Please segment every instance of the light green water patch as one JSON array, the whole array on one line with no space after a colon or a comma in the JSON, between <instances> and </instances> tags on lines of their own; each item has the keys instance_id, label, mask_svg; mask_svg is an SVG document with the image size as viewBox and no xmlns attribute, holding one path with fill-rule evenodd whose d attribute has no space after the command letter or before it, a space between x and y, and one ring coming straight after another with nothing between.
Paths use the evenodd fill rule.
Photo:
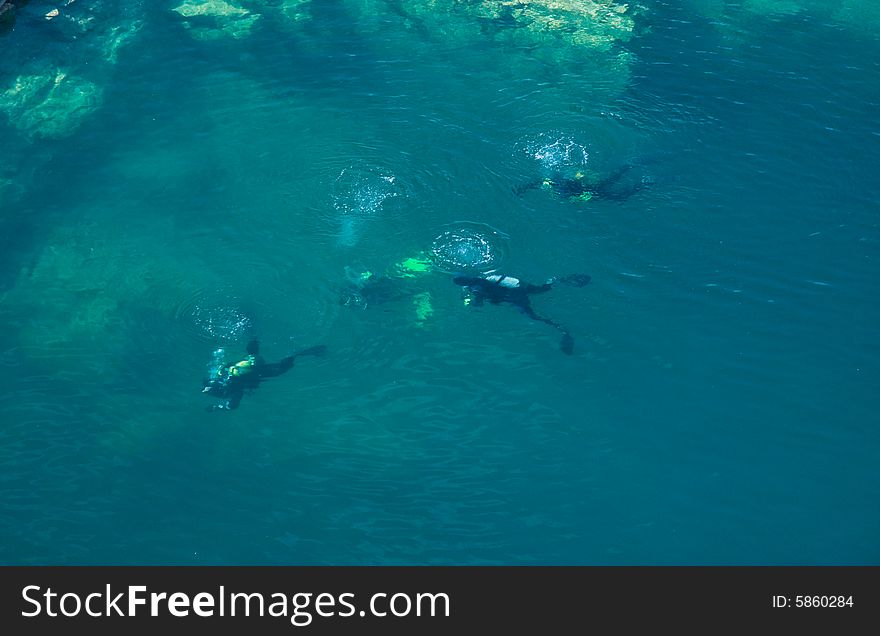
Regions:
<instances>
[{"instance_id":1,"label":"light green water patch","mask_svg":"<svg viewBox=\"0 0 880 636\"><path fill-rule=\"evenodd\" d=\"M822 20L829 20L852 29L872 35L880 26L880 3L873 0L746 0L741 3L726 3L721 0L688 0L688 4L700 15L710 19L723 35L732 41L744 43L765 31L762 20L767 20L771 25L780 19L801 14L811 14Z\"/></svg>"},{"instance_id":2,"label":"light green water patch","mask_svg":"<svg viewBox=\"0 0 880 636\"><path fill-rule=\"evenodd\" d=\"M344 266L353 255L338 252L333 235L337 229L331 189L335 177L362 149L359 142L382 135L356 113L349 118L317 101L278 96L258 81L234 73L216 72L196 77L178 103L175 116L149 128L141 138L134 125L125 143L93 165L77 186L89 194L89 205L104 212L91 212L114 226L120 244L127 245L136 228L111 221L111 217L139 220L136 234L142 237L142 258L127 265L127 254L120 255L123 269L140 278L146 273L163 283L152 289L124 293L131 300L148 290L156 296L162 314L183 322L204 318L206 312L227 315L242 308L251 316L270 347L277 341L282 356L292 337L304 347L324 336L339 309L335 276L342 285ZM213 343L193 342L207 359ZM196 303L199 317L175 310ZM181 133L181 126L189 126L199 134ZM125 203L118 200L119 190L126 192ZM173 235L173 249L163 248ZM192 329L206 340L204 329Z\"/></svg>"},{"instance_id":3,"label":"light green water patch","mask_svg":"<svg viewBox=\"0 0 880 636\"><path fill-rule=\"evenodd\" d=\"M880 3L870 0L843 0L843 2L827 4L834 12L834 18L840 22L865 33L876 37L877 30L880 29Z\"/></svg>"},{"instance_id":4,"label":"light green water patch","mask_svg":"<svg viewBox=\"0 0 880 636\"><path fill-rule=\"evenodd\" d=\"M804 5L798 0L776 0L769 2L766 0L746 0L743 4L745 10L756 14L772 16L775 15L789 15L797 13L805 9Z\"/></svg>"},{"instance_id":5,"label":"light green water patch","mask_svg":"<svg viewBox=\"0 0 880 636\"><path fill-rule=\"evenodd\" d=\"M17 199L20 194L20 187L16 184L14 180L0 177L0 210L13 201Z\"/></svg>"},{"instance_id":6,"label":"light green water patch","mask_svg":"<svg viewBox=\"0 0 880 636\"><path fill-rule=\"evenodd\" d=\"M873 0L746 0L743 5L743 9L750 14L765 17L771 17L783 15L792 15L804 12L813 13L860 30L869 30L880 26L880 4Z\"/></svg>"},{"instance_id":7,"label":"light green water patch","mask_svg":"<svg viewBox=\"0 0 880 636\"><path fill-rule=\"evenodd\" d=\"M33 263L22 271L3 301L19 308L29 319L18 332L19 345L30 363L58 372L100 377L112 373L119 365L132 341L132 329L138 327L134 315L145 309L173 319L178 303L195 287L206 283L198 279L204 271L157 239L173 230L165 219L140 216L137 224L119 223L121 206L117 204L102 211L79 210L76 220L53 229ZM88 352L87 363L82 362L83 352Z\"/></svg>"},{"instance_id":8,"label":"light green water patch","mask_svg":"<svg viewBox=\"0 0 880 636\"><path fill-rule=\"evenodd\" d=\"M197 144L150 144L146 143L135 148L121 148L110 157L102 169L111 183L124 183L127 192L146 199L160 192L166 192L184 188L191 185L196 173L205 166L204 156L199 154Z\"/></svg>"}]
</instances>

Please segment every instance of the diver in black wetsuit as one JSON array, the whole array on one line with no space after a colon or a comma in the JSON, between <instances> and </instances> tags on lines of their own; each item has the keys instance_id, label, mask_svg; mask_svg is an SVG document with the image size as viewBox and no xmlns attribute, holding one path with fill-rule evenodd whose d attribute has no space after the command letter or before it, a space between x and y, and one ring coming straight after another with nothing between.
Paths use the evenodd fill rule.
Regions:
<instances>
[{"instance_id":1,"label":"diver in black wetsuit","mask_svg":"<svg viewBox=\"0 0 880 636\"><path fill-rule=\"evenodd\" d=\"M406 299L413 296L416 292L405 287L400 276L392 276L386 273L378 274L369 271L357 272L346 266L346 275L347 283L341 292L339 301L341 305L363 309L390 301Z\"/></svg>"},{"instance_id":2,"label":"diver in black wetsuit","mask_svg":"<svg viewBox=\"0 0 880 636\"><path fill-rule=\"evenodd\" d=\"M593 198L598 198L622 202L634 194L646 188L648 184L647 179L633 180L628 180L624 178L634 166L630 164L625 164L597 183L590 183L582 172L576 172L573 178L566 176L561 172L557 171L551 177L521 185L513 190L519 197L528 191L539 188L551 189L558 197L574 201L587 201Z\"/></svg>"},{"instance_id":3,"label":"diver in black wetsuit","mask_svg":"<svg viewBox=\"0 0 880 636\"><path fill-rule=\"evenodd\" d=\"M567 355L573 354L574 340L567 328L552 320L536 314L531 306L529 296L550 291L556 281L582 288L590 282L590 276L582 274L575 274L557 279L551 279L541 285L528 284L509 276L493 274L481 277L464 275L458 275L453 278L454 283L463 287L466 305L482 306L486 300L493 304L510 303L530 318L550 325L561 332L560 350Z\"/></svg>"},{"instance_id":4,"label":"diver in black wetsuit","mask_svg":"<svg viewBox=\"0 0 880 636\"><path fill-rule=\"evenodd\" d=\"M293 367L296 357L304 355L323 355L327 348L323 344L305 349L283 359L276 363L267 363L259 353L259 342L254 338L248 342L246 349L247 356L241 360L231 363L223 359L225 353L221 348L214 353L214 362L209 371L209 377L204 380L203 393L207 393L220 399L219 403L209 406L206 410L232 410L237 408L246 390L255 390L263 379L279 376Z\"/></svg>"}]
</instances>

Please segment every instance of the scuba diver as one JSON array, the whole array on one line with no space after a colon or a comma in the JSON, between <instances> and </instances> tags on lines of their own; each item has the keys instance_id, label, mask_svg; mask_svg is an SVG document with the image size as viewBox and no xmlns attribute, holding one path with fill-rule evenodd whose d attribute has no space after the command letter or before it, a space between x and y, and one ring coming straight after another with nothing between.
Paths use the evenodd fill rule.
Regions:
<instances>
[{"instance_id":1,"label":"scuba diver","mask_svg":"<svg viewBox=\"0 0 880 636\"><path fill-rule=\"evenodd\" d=\"M386 302L403 299L409 297L410 293L402 287L398 278L387 274L377 274L369 270L358 271L346 266L345 271L347 283L340 295L339 301L341 305L363 309Z\"/></svg>"},{"instance_id":2,"label":"scuba diver","mask_svg":"<svg viewBox=\"0 0 880 636\"><path fill-rule=\"evenodd\" d=\"M423 327L434 312L429 291L419 291L417 286L412 285L412 281L426 274L438 271L430 259L422 252L416 256L404 259L380 274L346 268L347 284L340 297L340 304L363 309L386 302L403 299L411 299L415 310L416 326ZM531 319L551 325L562 334L560 349L566 354L573 354L574 340L567 328L555 321L537 314L531 306L529 296L550 291L556 282L575 287L584 287L591 281L590 276L583 274L573 274L558 278L552 278L542 285L525 284L517 278L493 273L480 275L462 273L453 276L453 282L463 288L464 301L466 305L481 306L487 301L493 304L510 303Z\"/></svg>"},{"instance_id":3,"label":"scuba diver","mask_svg":"<svg viewBox=\"0 0 880 636\"><path fill-rule=\"evenodd\" d=\"M573 177L566 176L560 171L555 171L551 177L518 186L514 190L516 195L521 196L526 192L538 188L552 190L558 197L574 201L588 201L594 198L599 198L622 202L634 194L646 188L651 181L646 177L636 180L624 178L634 166L630 164L625 164L604 178L592 184L583 172L577 171Z\"/></svg>"},{"instance_id":4,"label":"scuba diver","mask_svg":"<svg viewBox=\"0 0 880 636\"><path fill-rule=\"evenodd\" d=\"M259 385L261 380L281 375L293 367L296 358L303 355L322 356L326 350L326 345L319 345L302 350L275 363L266 363L259 352L259 343L255 337L248 342L246 349L247 356L236 362L229 362L223 348L218 349L214 352L208 375L204 382L203 392L220 399L218 403L207 407L208 411L221 410L233 410L237 408L246 390L255 390Z\"/></svg>"},{"instance_id":5,"label":"scuba diver","mask_svg":"<svg viewBox=\"0 0 880 636\"><path fill-rule=\"evenodd\" d=\"M410 300L414 308L416 325L421 327L434 312L429 291L420 291L411 281L417 277L432 271L432 264L422 253L415 257L407 258L397 263L383 273L378 274L368 270L356 270L346 266L345 271L347 283L340 293L339 303L344 306L365 309L391 301Z\"/></svg>"},{"instance_id":6,"label":"scuba diver","mask_svg":"<svg viewBox=\"0 0 880 636\"><path fill-rule=\"evenodd\" d=\"M555 321L537 314L531 306L529 296L546 292L551 290L556 281L576 287L586 286L591 280L590 276L583 274L574 274L556 279L552 278L541 285L536 285L525 283L516 278L504 275L495 274L480 276L472 276L460 274L453 277L453 282L462 287L465 305L482 306L486 300L493 304L509 303L516 307L529 318L551 325L561 333L560 350L567 355L572 355L574 347L574 340L567 328Z\"/></svg>"}]
</instances>

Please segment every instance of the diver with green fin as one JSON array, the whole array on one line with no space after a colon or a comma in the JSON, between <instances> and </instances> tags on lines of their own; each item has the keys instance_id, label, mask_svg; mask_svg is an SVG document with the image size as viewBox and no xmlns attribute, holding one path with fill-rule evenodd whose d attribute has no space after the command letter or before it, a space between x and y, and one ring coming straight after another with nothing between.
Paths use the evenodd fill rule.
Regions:
<instances>
[{"instance_id":1,"label":"diver with green fin","mask_svg":"<svg viewBox=\"0 0 880 636\"><path fill-rule=\"evenodd\" d=\"M326 345L320 345L301 350L275 363L267 363L260 354L257 338L251 338L246 347L246 356L238 361L229 362L225 350L221 348L214 352L212 361L208 368L208 374L203 383L203 392L220 399L218 403L207 407L208 411L221 410L233 410L237 408L246 390L255 390L262 380L279 376L292 368L297 357L305 355L322 356L326 351Z\"/></svg>"},{"instance_id":2,"label":"diver with green fin","mask_svg":"<svg viewBox=\"0 0 880 636\"><path fill-rule=\"evenodd\" d=\"M531 319L550 325L561 332L560 350L567 355L573 354L574 339L568 329L556 321L537 314L531 306L529 296L550 291L556 282L575 287L585 287L592 278L585 274L574 274L550 279L542 285L535 285L523 282L515 277L494 273L480 275L458 274L453 276L453 283L462 287L465 306L483 306L487 300L490 304L510 303ZM415 306L417 323L420 327L434 313L429 292L417 292L406 285L406 281L436 270L432 261L422 253L415 257L407 258L397 263L384 274L378 275L370 271L354 272L347 268L346 272L349 284L343 291L340 301L342 305L364 308L389 301L412 298Z\"/></svg>"},{"instance_id":3,"label":"diver with green fin","mask_svg":"<svg viewBox=\"0 0 880 636\"><path fill-rule=\"evenodd\" d=\"M348 267L345 268L347 283L340 295L340 305L363 309L390 301L411 300L415 313L417 326L423 326L425 322L434 312L430 292L417 290L409 282L433 270L433 263L421 253L417 256L404 259L394 265L383 273L377 274L369 270L358 271Z\"/></svg>"},{"instance_id":4,"label":"diver with green fin","mask_svg":"<svg viewBox=\"0 0 880 636\"><path fill-rule=\"evenodd\" d=\"M595 198L622 202L648 186L650 180L646 178L635 180L625 178L632 168L633 164L624 164L605 178L592 182L583 171L578 170L574 175L567 176L561 171L554 172L550 177L520 185L514 188L514 193L519 196L531 190L538 189L550 190L559 197L567 200L585 202Z\"/></svg>"}]
</instances>

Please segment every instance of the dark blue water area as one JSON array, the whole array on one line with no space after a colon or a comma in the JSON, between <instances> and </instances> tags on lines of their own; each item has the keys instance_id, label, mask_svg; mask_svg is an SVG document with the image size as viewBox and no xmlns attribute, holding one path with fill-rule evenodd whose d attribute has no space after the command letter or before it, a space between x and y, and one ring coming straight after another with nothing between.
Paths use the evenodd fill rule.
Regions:
<instances>
[{"instance_id":1,"label":"dark blue water area","mask_svg":"<svg viewBox=\"0 0 880 636\"><path fill-rule=\"evenodd\" d=\"M5 386L0 446L0 562L12 564L873 564L880 562L878 390L880 363L877 260L880 145L880 44L875 35L805 12L744 20L737 11L712 19L672 3L651 2L636 19L635 38L616 46L632 55L624 78L593 62L553 64L533 51L510 50L488 38L463 40L393 9L367 20L344 2L313 2L309 19L295 28L266 14L247 37L197 41L172 11L175 2L142 6L142 26L114 63L79 71L103 87L102 105L69 136L32 139L0 121L0 149L8 158L1 173L23 194L0 209L0 381ZM506 306L465 307L447 272L402 279L408 295L363 308L340 305L347 271L387 271L406 257L424 257L440 237L463 231L483 233L503 272L534 282L569 273L588 273L593 281L583 289L561 285L533 300L535 310L565 325L576 339L573 356L558 351L559 332ZM242 353L249 332L259 333L267 360L319 342L328 345L325 357L300 357L291 371L246 396L237 412L206 412L200 380L213 348ZM538 186L516 196L515 186L554 177L540 157L560 152L585 157L584 168L601 176L632 163L626 177L648 185L625 200L567 201ZM46 31L36 2L22 8L13 31L0 37L9 57L35 64L83 41ZM419 318L417 298L429 299L433 313ZM0 78L7 87L17 73L5 68ZM44 45L25 54L25 37Z\"/></svg>"}]
</instances>

